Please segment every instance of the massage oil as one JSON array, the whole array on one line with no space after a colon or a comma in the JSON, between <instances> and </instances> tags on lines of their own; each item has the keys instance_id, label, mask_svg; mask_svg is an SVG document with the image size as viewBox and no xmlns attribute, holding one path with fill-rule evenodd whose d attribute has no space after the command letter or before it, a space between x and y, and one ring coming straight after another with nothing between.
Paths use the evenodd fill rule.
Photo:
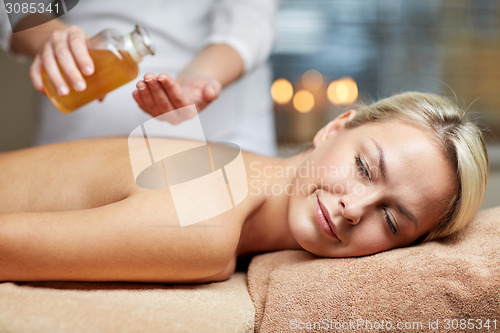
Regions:
<instances>
[{"instance_id":1,"label":"massage oil","mask_svg":"<svg viewBox=\"0 0 500 333\"><path fill-rule=\"evenodd\" d=\"M146 54L154 54L152 44L146 31L137 25L136 28L132 33L121 36L115 31L108 29L101 32L89 40L89 53L94 62L95 69L93 75L89 76L83 76L88 87L83 91L77 92L68 84L70 91L68 95L64 96L60 96L43 68L42 73L42 78L45 93L54 105L63 113L70 113L88 103L133 80L138 74L138 64Z\"/></svg>"}]
</instances>

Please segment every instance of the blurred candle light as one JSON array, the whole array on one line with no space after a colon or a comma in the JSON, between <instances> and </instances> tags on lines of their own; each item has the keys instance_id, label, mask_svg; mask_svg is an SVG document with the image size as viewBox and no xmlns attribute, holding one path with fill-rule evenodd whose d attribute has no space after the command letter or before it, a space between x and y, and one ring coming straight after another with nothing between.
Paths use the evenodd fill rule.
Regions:
<instances>
[{"instance_id":1,"label":"blurred candle light","mask_svg":"<svg viewBox=\"0 0 500 333\"><path fill-rule=\"evenodd\" d=\"M311 69L305 72L302 77L302 83L305 88L311 91L315 91L321 88L323 84L323 77L321 73L316 70Z\"/></svg>"},{"instance_id":2,"label":"blurred candle light","mask_svg":"<svg viewBox=\"0 0 500 333\"><path fill-rule=\"evenodd\" d=\"M314 106L315 102L313 94L309 91L305 90L301 90L297 92L293 98L293 105L298 112L305 113L310 112Z\"/></svg>"},{"instance_id":3,"label":"blurred candle light","mask_svg":"<svg viewBox=\"0 0 500 333\"><path fill-rule=\"evenodd\" d=\"M293 87L291 83L287 80L283 78L275 80L271 87L271 95L274 101L279 104L285 104L289 102L292 98L293 94Z\"/></svg>"},{"instance_id":4,"label":"blurred candle light","mask_svg":"<svg viewBox=\"0 0 500 333\"><path fill-rule=\"evenodd\" d=\"M345 77L330 83L327 89L327 96L331 103L336 105L345 104L350 104L356 101L358 97L358 90L356 82L350 77Z\"/></svg>"}]
</instances>

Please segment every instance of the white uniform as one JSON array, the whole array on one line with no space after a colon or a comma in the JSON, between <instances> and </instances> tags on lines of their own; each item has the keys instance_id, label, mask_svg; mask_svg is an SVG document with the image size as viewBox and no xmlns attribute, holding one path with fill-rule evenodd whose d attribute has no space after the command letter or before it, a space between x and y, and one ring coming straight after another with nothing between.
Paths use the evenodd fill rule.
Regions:
<instances>
[{"instance_id":1,"label":"white uniform","mask_svg":"<svg viewBox=\"0 0 500 333\"><path fill-rule=\"evenodd\" d=\"M175 77L193 58L200 49L211 43L227 43L239 52L245 62L245 75L224 89L219 98L199 114L201 123L207 139L235 143L244 149L270 155L275 154L274 122L269 88L271 77L267 60L274 40L274 22L278 4L277 0L198 0L194 1L178 0L157 0L135 1L113 0L81 0L74 9L61 17L66 23L80 26L90 37L106 28L113 28L125 34L131 32L136 23L146 28L156 48L156 56L146 56L139 65L140 71L138 78L108 94L103 103L93 102L68 115L63 114L56 110L45 96L41 96L39 105L40 119L37 140L38 144L100 136L127 135L135 128L151 118L138 107L131 94L138 79L148 72L156 74L166 73ZM11 30L5 18L5 10L1 5L3 14L0 41L4 49L8 50ZM169 133L152 133L167 137Z\"/></svg>"}]
</instances>

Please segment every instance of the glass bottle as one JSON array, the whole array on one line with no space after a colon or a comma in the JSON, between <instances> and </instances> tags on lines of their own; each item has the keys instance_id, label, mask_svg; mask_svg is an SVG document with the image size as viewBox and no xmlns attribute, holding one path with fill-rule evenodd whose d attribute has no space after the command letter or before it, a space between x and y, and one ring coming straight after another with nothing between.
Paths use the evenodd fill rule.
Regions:
<instances>
[{"instance_id":1,"label":"glass bottle","mask_svg":"<svg viewBox=\"0 0 500 333\"><path fill-rule=\"evenodd\" d=\"M42 69L42 78L45 93L54 105L63 113L70 113L88 103L133 80L138 74L138 64L144 56L149 54L154 55L154 48L150 38L146 30L136 25L135 30L128 34L122 35L114 29L107 29L99 33L88 41L88 45L89 53L93 60L95 68L94 73L90 76L83 76L88 87L83 91L79 92L75 90L68 84L70 92L65 96L60 96L50 80L44 69Z\"/></svg>"}]
</instances>

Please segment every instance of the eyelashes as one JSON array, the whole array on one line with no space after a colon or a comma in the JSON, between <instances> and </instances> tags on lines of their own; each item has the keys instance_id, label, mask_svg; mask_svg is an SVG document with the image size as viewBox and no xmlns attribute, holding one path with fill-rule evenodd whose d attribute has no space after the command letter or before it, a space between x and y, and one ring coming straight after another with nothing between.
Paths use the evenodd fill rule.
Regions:
<instances>
[{"instance_id":1,"label":"eyelashes","mask_svg":"<svg viewBox=\"0 0 500 333\"><path fill-rule=\"evenodd\" d=\"M355 157L355 162L357 166L359 171L363 174L364 177L370 181L371 181L371 178L367 168L363 163L359 155L358 155L356 156Z\"/></svg>"},{"instance_id":2,"label":"eyelashes","mask_svg":"<svg viewBox=\"0 0 500 333\"><path fill-rule=\"evenodd\" d=\"M363 177L369 181L372 181L371 176L367 168L359 155L355 155L355 163L357 166L358 170L362 173ZM384 217L390 230L393 235L397 235L397 230L395 224L391 218L390 214L387 209L384 208L383 211Z\"/></svg>"},{"instance_id":3,"label":"eyelashes","mask_svg":"<svg viewBox=\"0 0 500 333\"><path fill-rule=\"evenodd\" d=\"M393 235L396 235L397 233L397 231L395 225L392 221L390 216L387 210L385 209L383 209L385 217L385 218L390 229Z\"/></svg>"}]
</instances>

